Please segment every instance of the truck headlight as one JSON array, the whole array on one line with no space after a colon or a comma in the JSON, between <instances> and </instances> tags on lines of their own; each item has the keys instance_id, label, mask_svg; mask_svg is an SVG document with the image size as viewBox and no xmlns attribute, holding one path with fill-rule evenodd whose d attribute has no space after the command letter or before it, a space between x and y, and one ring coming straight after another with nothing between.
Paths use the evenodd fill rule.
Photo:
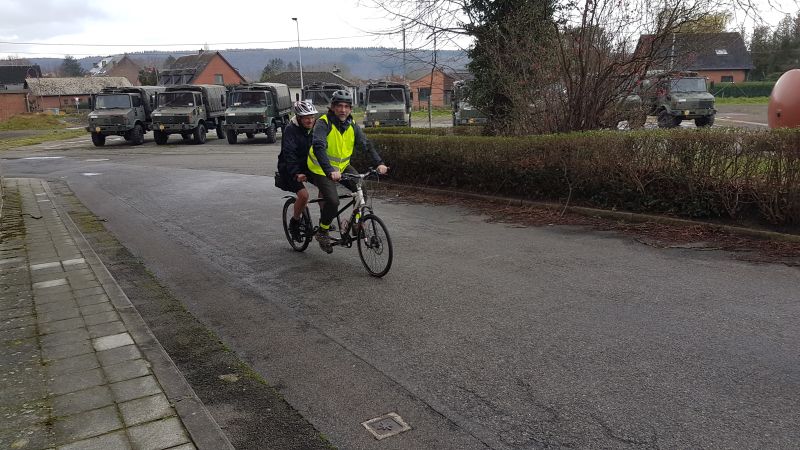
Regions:
<instances>
[{"instance_id":1,"label":"truck headlight","mask_svg":"<svg viewBox=\"0 0 800 450\"><path fill-rule=\"evenodd\" d=\"M688 100L684 98L680 98L682 99L678 99L677 102L678 103L684 103Z\"/></svg>"}]
</instances>

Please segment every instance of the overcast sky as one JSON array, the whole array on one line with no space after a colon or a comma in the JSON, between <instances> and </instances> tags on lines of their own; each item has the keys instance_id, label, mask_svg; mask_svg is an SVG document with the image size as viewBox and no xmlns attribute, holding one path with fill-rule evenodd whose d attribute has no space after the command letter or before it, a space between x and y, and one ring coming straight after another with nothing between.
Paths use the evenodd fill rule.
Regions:
<instances>
[{"instance_id":1,"label":"overcast sky","mask_svg":"<svg viewBox=\"0 0 800 450\"><path fill-rule=\"evenodd\" d=\"M371 46L402 47L402 35L380 36L370 34L397 26L399 21L392 21L381 11L368 7L369 0L311 0L291 1L281 0L196 2L206 8L200 8L181 1L167 1L141 0L122 2L111 0L0 0L0 59L10 56L31 57L98 56L146 50L194 51L207 44L212 51L233 48L282 48L297 47L297 29L292 17L298 17L301 45L305 47L366 47ZM783 12L797 13L797 0L761 0L763 17L773 26L781 19L780 13L767 6L768 1L778 5ZM30 45L25 43L52 44L48 45Z\"/></svg>"},{"instance_id":2,"label":"overcast sky","mask_svg":"<svg viewBox=\"0 0 800 450\"><path fill-rule=\"evenodd\" d=\"M396 26L383 12L366 6L357 0L338 0L334 2L319 0L285 1L281 0L196 2L201 8L182 1L168 1L140 0L124 2L109 0L0 0L0 59L14 54L23 57L63 57L66 53L78 57L148 50L195 50L206 44L213 50L232 48L288 48L297 46L297 26L292 17L298 17L301 45L305 47L353 47L378 46L403 47L401 34L383 37L369 34ZM26 45L31 42L46 44L84 44L80 45Z\"/></svg>"}]
</instances>

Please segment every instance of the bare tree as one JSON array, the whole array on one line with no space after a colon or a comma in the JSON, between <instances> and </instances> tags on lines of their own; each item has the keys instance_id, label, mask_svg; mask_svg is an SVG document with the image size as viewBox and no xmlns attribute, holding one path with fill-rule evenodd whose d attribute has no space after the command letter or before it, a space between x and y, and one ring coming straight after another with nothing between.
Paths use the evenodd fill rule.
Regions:
<instances>
[{"instance_id":1,"label":"bare tree","mask_svg":"<svg viewBox=\"0 0 800 450\"><path fill-rule=\"evenodd\" d=\"M735 17L757 17L759 9L754 0L666 0L655 2L648 0L470 0L372 0L373 4L402 21L409 33L422 45L428 45L434 40L458 44L466 36L473 39L469 48L475 79L471 88L472 103L490 112L489 131L496 134L524 134L534 132L567 131L602 127L617 118L621 101L638 80L655 67L663 67L667 59L675 59L673 40L677 32L720 24L728 16L720 11L736 11Z\"/></svg>"}]
</instances>

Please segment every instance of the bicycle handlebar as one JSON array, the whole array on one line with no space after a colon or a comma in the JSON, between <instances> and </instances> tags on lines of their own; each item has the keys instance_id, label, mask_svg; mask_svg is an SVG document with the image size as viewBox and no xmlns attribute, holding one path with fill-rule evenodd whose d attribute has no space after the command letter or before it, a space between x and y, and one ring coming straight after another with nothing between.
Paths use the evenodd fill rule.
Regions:
<instances>
[{"instance_id":1,"label":"bicycle handlebar","mask_svg":"<svg viewBox=\"0 0 800 450\"><path fill-rule=\"evenodd\" d=\"M366 173L355 174L345 173L341 173L341 178L344 179L354 180L361 179L365 179L372 175L379 175L378 171L373 168L369 168Z\"/></svg>"}]
</instances>

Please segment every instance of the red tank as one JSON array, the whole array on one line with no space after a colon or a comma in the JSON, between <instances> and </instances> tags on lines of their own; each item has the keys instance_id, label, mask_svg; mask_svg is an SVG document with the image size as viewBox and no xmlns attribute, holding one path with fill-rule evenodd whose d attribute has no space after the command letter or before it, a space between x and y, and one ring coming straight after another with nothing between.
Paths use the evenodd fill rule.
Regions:
<instances>
[{"instance_id":1,"label":"red tank","mask_svg":"<svg viewBox=\"0 0 800 450\"><path fill-rule=\"evenodd\" d=\"M770 128L795 127L800 127L800 69L793 69L784 73L778 80L775 85L769 98L768 111L768 123Z\"/></svg>"}]
</instances>

